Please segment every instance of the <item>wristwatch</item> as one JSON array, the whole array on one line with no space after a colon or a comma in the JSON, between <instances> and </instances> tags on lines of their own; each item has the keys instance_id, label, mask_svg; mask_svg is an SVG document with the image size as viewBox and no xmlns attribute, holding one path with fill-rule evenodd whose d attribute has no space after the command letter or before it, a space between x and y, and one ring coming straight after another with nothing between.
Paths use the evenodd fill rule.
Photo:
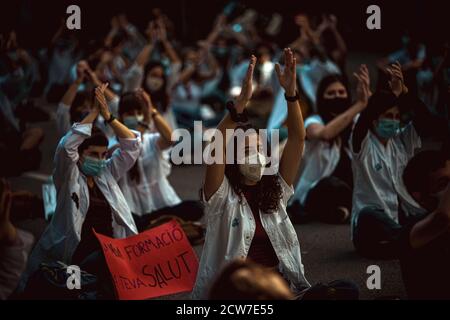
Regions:
<instances>
[{"instance_id":1,"label":"wristwatch","mask_svg":"<svg viewBox=\"0 0 450 320\"><path fill-rule=\"evenodd\" d=\"M116 117L112 114L111 113L109 119L105 120L107 124L111 124L115 119L116 121Z\"/></svg>"},{"instance_id":2,"label":"wristwatch","mask_svg":"<svg viewBox=\"0 0 450 320\"><path fill-rule=\"evenodd\" d=\"M287 96L286 93L284 95L285 99L290 102L294 102L298 100L300 100L300 96L297 90L295 92L295 96Z\"/></svg>"},{"instance_id":3,"label":"wristwatch","mask_svg":"<svg viewBox=\"0 0 450 320\"><path fill-rule=\"evenodd\" d=\"M156 110L154 110L151 114L151 118L153 118L159 114L160 113Z\"/></svg>"},{"instance_id":4,"label":"wristwatch","mask_svg":"<svg viewBox=\"0 0 450 320\"><path fill-rule=\"evenodd\" d=\"M237 113L234 102L230 100L226 103L226 107L230 114L231 120L237 123L244 123L248 122L248 115L246 110L244 109L242 113Z\"/></svg>"}]
</instances>

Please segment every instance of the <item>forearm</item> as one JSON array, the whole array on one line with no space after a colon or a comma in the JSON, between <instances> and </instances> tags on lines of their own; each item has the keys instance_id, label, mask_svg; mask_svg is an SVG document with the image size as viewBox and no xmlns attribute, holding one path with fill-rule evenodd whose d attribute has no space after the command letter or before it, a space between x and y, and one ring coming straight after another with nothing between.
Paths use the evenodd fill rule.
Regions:
<instances>
[{"instance_id":1,"label":"forearm","mask_svg":"<svg viewBox=\"0 0 450 320\"><path fill-rule=\"evenodd\" d=\"M81 124L91 124L95 121L99 114L99 112L96 108L92 110L91 111L80 123Z\"/></svg>"},{"instance_id":2,"label":"forearm","mask_svg":"<svg viewBox=\"0 0 450 320\"><path fill-rule=\"evenodd\" d=\"M347 53L347 47L345 41L338 30L335 28L333 28L331 29L333 34L339 51L343 54Z\"/></svg>"},{"instance_id":3,"label":"forearm","mask_svg":"<svg viewBox=\"0 0 450 320\"><path fill-rule=\"evenodd\" d=\"M169 58L172 63L180 63L180 59L178 55L171 44L168 40L163 40L162 43L167 54Z\"/></svg>"},{"instance_id":4,"label":"forearm","mask_svg":"<svg viewBox=\"0 0 450 320\"><path fill-rule=\"evenodd\" d=\"M111 90L112 89L106 88L104 92L105 96L105 98L109 101L111 101L119 97ZM97 86L97 87L102 85L102 82L97 78L93 78L93 80L92 81L95 86Z\"/></svg>"},{"instance_id":5,"label":"forearm","mask_svg":"<svg viewBox=\"0 0 450 320\"><path fill-rule=\"evenodd\" d=\"M191 66L192 67L185 68L180 74L178 79L178 83L182 83L188 81L194 73L196 69L195 67Z\"/></svg>"},{"instance_id":6,"label":"forearm","mask_svg":"<svg viewBox=\"0 0 450 320\"><path fill-rule=\"evenodd\" d=\"M294 102L287 102L288 110L287 120L288 132L288 141L290 140L300 144L303 144L306 134L305 132L303 116L302 115L299 101L298 100Z\"/></svg>"},{"instance_id":7,"label":"forearm","mask_svg":"<svg viewBox=\"0 0 450 320\"><path fill-rule=\"evenodd\" d=\"M365 105L360 102L356 102L353 106L343 113L336 117L325 126L324 127L320 134L320 139L328 141L332 140L335 138L351 124L355 116L364 109Z\"/></svg>"},{"instance_id":8,"label":"forearm","mask_svg":"<svg viewBox=\"0 0 450 320\"><path fill-rule=\"evenodd\" d=\"M219 124L216 129L220 132L223 139L223 150L222 152L223 158L221 163L216 163L208 164L206 168L205 182L204 183L203 190L206 200L209 200L212 195L217 191L221 184L224 178L225 174L226 148L228 144L227 136L226 135L226 130L229 129L235 130L237 124L233 121L228 113L224 118ZM214 151L217 152L217 150Z\"/></svg>"},{"instance_id":9,"label":"forearm","mask_svg":"<svg viewBox=\"0 0 450 320\"><path fill-rule=\"evenodd\" d=\"M153 117L154 122L157 130L160 134L160 135L164 140L167 144L172 144L171 138L173 130L164 118L160 113L156 113Z\"/></svg>"},{"instance_id":10,"label":"forearm","mask_svg":"<svg viewBox=\"0 0 450 320\"><path fill-rule=\"evenodd\" d=\"M143 67L144 66L147 64L148 60L153 49L153 45L151 44L147 44L141 51L135 61L138 65Z\"/></svg>"},{"instance_id":11,"label":"forearm","mask_svg":"<svg viewBox=\"0 0 450 320\"><path fill-rule=\"evenodd\" d=\"M450 187L448 187L442 198L438 207L436 211L430 214L425 218L415 224L411 231L409 238L410 244L412 248L418 248L422 247L426 245L443 234L449 231L450 225Z\"/></svg>"},{"instance_id":12,"label":"forearm","mask_svg":"<svg viewBox=\"0 0 450 320\"><path fill-rule=\"evenodd\" d=\"M408 92L409 93L402 94L399 98L399 105L401 113L411 115L410 119L419 136L425 137L426 136L433 136L439 139L446 139L448 136L448 124L445 120L435 116L430 112L425 104L415 95Z\"/></svg>"},{"instance_id":13,"label":"forearm","mask_svg":"<svg viewBox=\"0 0 450 320\"><path fill-rule=\"evenodd\" d=\"M119 138L124 139L132 139L136 138L135 134L119 121L116 119L109 124L113 130L115 135Z\"/></svg>"},{"instance_id":14,"label":"forearm","mask_svg":"<svg viewBox=\"0 0 450 320\"><path fill-rule=\"evenodd\" d=\"M288 120L287 124L288 128L288 136L286 144L281 157L279 169L279 174L281 175L288 185L292 185L297 177L298 169L301 160L302 154L304 148L305 132L302 115L300 109L300 105L298 101L296 102L288 102Z\"/></svg>"},{"instance_id":15,"label":"forearm","mask_svg":"<svg viewBox=\"0 0 450 320\"><path fill-rule=\"evenodd\" d=\"M74 100L77 93L78 89L82 82L80 79L77 79L71 84L69 88L64 95L61 100L61 103L70 106Z\"/></svg>"}]
</instances>

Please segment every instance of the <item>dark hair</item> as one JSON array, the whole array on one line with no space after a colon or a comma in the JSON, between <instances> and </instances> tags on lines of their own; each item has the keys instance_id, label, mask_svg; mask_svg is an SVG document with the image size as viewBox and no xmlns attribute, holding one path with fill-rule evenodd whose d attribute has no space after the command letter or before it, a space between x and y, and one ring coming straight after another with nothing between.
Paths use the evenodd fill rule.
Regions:
<instances>
[{"instance_id":1,"label":"dark hair","mask_svg":"<svg viewBox=\"0 0 450 320\"><path fill-rule=\"evenodd\" d=\"M169 96L167 93L167 77L164 71L162 77L163 81L163 85L158 91L154 91L150 90L147 85L146 80L150 71L156 67L160 67L164 70L164 66L161 62L153 61L145 66L142 86L146 91L150 93L152 102L159 111L164 113L167 109L169 104Z\"/></svg>"},{"instance_id":2,"label":"dark hair","mask_svg":"<svg viewBox=\"0 0 450 320\"><path fill-rule=\"evenodd\" d=\"M381 115L387 110L395 106L398 106L398 99L392 92L381 90L383 91L378 91L373 94L369 99L368 104L365 110L361 114L357 122L366 127L370 130L372 130L372 122L378 119L380 115Z\"/></svg>"},{"instance_id":3,"label":"dark hair","mask_svg":"<svg viewBox=\"0 0 450 320\"><path fill-rule=\"evenodd\" d=\"M261 180L257 183L258 193L257 191L259 209L264 213L268 214L277 212L279 208L279 201L282 197L282 190L278 175L264 175ZM243 195L242 184L243 176L239 169L239 165L237 163L237 137L233 136L234 160L232 164L226 164L225 169L225 174L234 191L238 195L241 201ZM254 128L248 126L242 127L238 126L236 129L249 130ZM270 146L268 146L268 154L270 151Z\"/></svg>"},{"instance_id":4,"label":"dark hair","mask_svg":"<svg viewBox=\"0 0 450 320\"><path fill-rule=\"evenodd\" d=\"M125 30L121 29L113 36L113 37L111 41L110 48L113 49L120 45L124 44L128 39L127 33Z\"/></svg>"},{"instance_id":5,"label":"dark hair","mask_svg":"<svg viewBox=\"0 0 450 320\"><path fill-rule=\"evenodd\" d=\"M92 130L91 135L90 137L84 140L78 148L78 153L81 154L90 146L97 146L108 147L109 143L107 138L105 134L98 127L94 126L93 126Z\"/></svg>"},{"instance_id":6,"label":"dark hair","mask_svg":"<svg viewBox=\"0 0 450 320\"><path fill-rule=\"evenodd\" d=\"M125 113L127 113L135 111L135 110L143 112L143 111L146 107L145 103L141 97L135 92L126 92L121 95L118 110L119 116L121 116Z\"/></svg>"},{"instance_id":7,"label":"dark hair","mask_svg":"<svg viewBox=\"0 0 450 320\"><path fill-rule=\"evenodd\" d=\"M345 88L346 89L349 103L349 107L350 106L351 100L351 92L349 89L348 83L346 79L341 75L337 74L330 74L322 79L319 84L316 94L316 102L317 108L319 115L328 111L329 110L323 110L323 100L325 100L324 96L325 92L330 85L337 82L342 83Z\"/></svg>"},{"instance_id":8,"label":"dark hair","mask_svg":"<svg viewBox=\"0 0 450 320\"><path fill-rule=\"evenodd\" d=\"M429 150L427 151L423 151L414 156L408 163L402 175L404 184L408 192L411 194L414 192L419 192L423 194L428 193L429 178L431 174L439 169L444 167L446 162L446 158L442 152L433 150Z\"/></svg>"},{"instance_id":9,"label":"dark hair","mask_svg":"<svg viewBox=\"0 0 450 320\"><path fill-rule=\"evenodd\" d=\"M78 107L81 107L87 101L91 101L93 97L92 92L91 92L84 90L86 91L81 91L77 93L70 107L70 118L72 123L79 122L82 120L82 114Z\"/></svg>"},{"instance_id":10,"label":"dark hair","mask_svg":"<svg viewBox=\"0 0 450 320\"><path fill-rule=\"evenodd\" d=\"M125 113L131 112L136 110L142 112L146 107L145 103L141 97L135 92L127 92L122 94L120 99L118 111L120 117ZM128 172L130 179L134 181L139 184L141 179L139 171L139 158Z\"/></svg>"},{"instance_id":11,"label":"dark hair","mask_svg":"<svg viewBox=\"0 0 450 320\"><path fill-rule=\"evenodd\" d=\"M272 271L266 271L254 262L247 260L235 260L226 266L214 282L211 287L208 298L211 300L285 300L291 298L274 290L266 285L262 285L261 281L264 277L264 272L274 272ZM242 284L242 280L235 276L238 271L243 269L248 269L253 277Z\"/></svg>"}]
</instances>

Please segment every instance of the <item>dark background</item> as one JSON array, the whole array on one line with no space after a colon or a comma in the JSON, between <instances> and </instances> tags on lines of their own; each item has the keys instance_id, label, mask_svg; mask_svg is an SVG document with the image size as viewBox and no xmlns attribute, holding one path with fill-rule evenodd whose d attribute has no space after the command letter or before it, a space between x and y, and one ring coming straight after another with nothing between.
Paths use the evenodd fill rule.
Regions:
<instances>
[{"instance_id":1,"label":"dark background","mask_svg":"<svg viewBox=\"0 0 450 320\"><path fill-rule=\"evenodd\" d=\"M399 47L401 33L407 29L415 36L426 42L429 47L442 42L447 36L450 25L446 1L429 0L371 1L366 0L354 1L344 0L326 1L322 0L302 1L277 0L273 1L255 0L239 1L242 5L254 8L264 16L270 17L273 12L280 12L284 18L282 31L276 41L281 45L285 45L299 34L293 23L293 18L299 11L318 16L323 12L331 12L337 14L339 27L351 51L356 50L376 52L388 52ZM177 38L185 44L206 36L216 16L229 1L221 0L202 1L198 0L152 0L148 1L130 0L114 1L96 0L63 0L59 1L41 0L2 0L0 4L0 29L3 33L13 28L17 30L19 39L23 46L33 48L45 46L57 28L62 18L67 18L66 9L69 4L80 5L82 30L78 31L78 38L84 41L102 36L109 30L109 21L113 14L125 12L131 21L142 30L150 17L150 10L154 7L160 7L176 24ZM367 30L366 25L366 8L373 3L381 7L382 30Z\"/></svg>"}]
</instances>

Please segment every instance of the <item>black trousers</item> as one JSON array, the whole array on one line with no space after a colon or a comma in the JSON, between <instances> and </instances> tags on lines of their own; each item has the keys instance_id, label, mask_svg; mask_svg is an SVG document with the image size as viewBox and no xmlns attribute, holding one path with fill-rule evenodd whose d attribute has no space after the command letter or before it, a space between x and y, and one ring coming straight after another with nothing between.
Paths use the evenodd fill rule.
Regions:
<instances>
[{"instance_id":1,"label":"black trousers","mask_svg":"<svg viewBox=\"0 0 450 320\"><path fill-rule=\"evenodd\" d=\"M384 259L395 259L399 257L402 226L399 224L386 214L384 210L373 206L369 206L362 209L358 216L357 223L352 226L353 240L354 247L359 254L367 258Z\"/></svg>"},{"instance_id":2,"label":"black trousers","mask_svg":"<svg viewBox=\"0 0 450 320\"><path fill-rule=\"evenodd\" d=\"M297 300L359 300L359 290L356 284L350 281L346 280L336 280L326 284L318 283L309 288L305 292L298 296Z\"/></svg>"},{"instance_id":3,"label":"black trousers","mask_svg":"<svg viewBox=\"0 0 450 320\"><path fill-rule=\"evenodd\" d=\"M141 216L134 214L133 215L134 220L136 225L139 232L145 231L151 221L165 215L171 215L176 216L184 220L191 221L196 221L202 218L203 214L203 205L198 201L184 201L177 205L169 207L162 208L145 215Z\"/></svg>"},{"instance_id":4,"label":"black trousers","mask_svg":"<svg viewBox=\"0 0 450 320\"><path fill-rule=\"evenodd\" d=\"M305 202L305 210L308 216L326 223L342 223L342 213L336 210L340 207L347 208L351 213L352 205L352 189L347 183L334 176L330 176L322 179L308 192Z\"/></svg>"}]
</instances>

